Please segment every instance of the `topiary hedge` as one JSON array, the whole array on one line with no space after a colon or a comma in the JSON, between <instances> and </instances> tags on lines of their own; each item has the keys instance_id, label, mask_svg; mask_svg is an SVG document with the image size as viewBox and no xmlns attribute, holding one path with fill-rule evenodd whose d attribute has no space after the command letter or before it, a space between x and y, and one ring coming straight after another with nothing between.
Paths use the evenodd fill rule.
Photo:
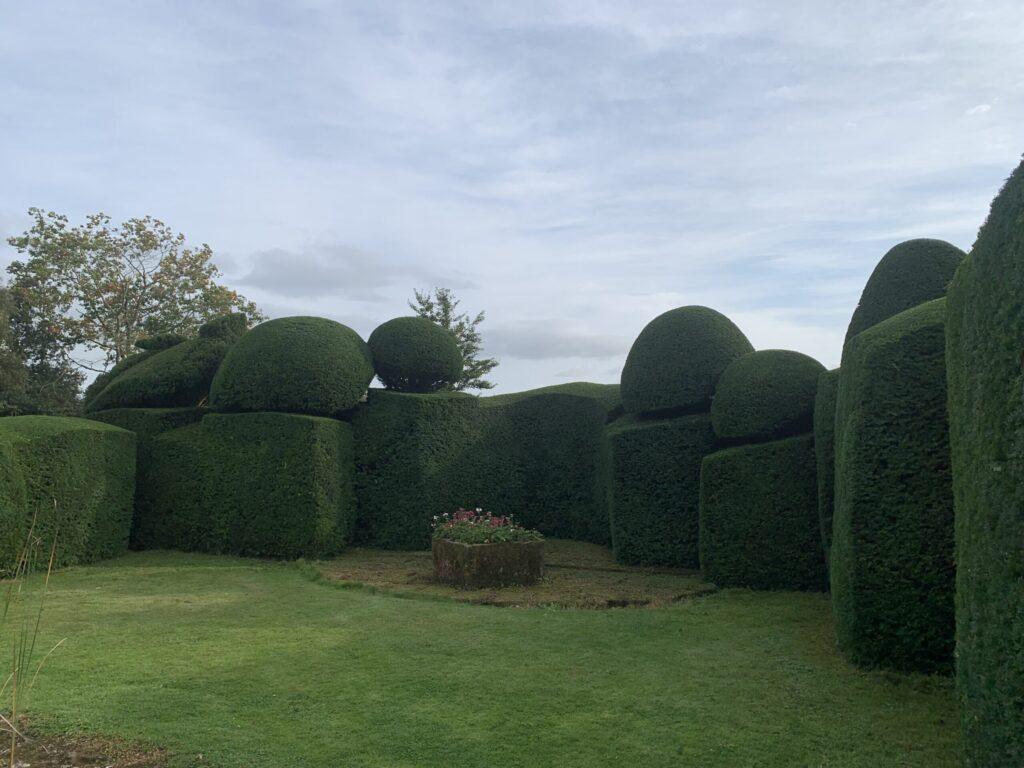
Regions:
<instances>
[{"instance_id":1,"label":"topiary hedge","mask_svg":"<svg viewBox=\"0 0 1024 768\"><path fill-rule=\"evenodd\" d=\"M126 550L132 516L132 503L135 486L135 437L128 431L82 419L40 416L0 418L0 574L13 567L19 551L25 544L28 531L35 517L35 534L41 538L47 557L55 531L57 535L56 566L90 562L118 555Z\"/></svg>"},{"instance_id":2,"label":"topiary hedge","mask_svg":"<svg viewBox=\"0 0 1024 768\"><path fill-rule=\"evenodd\" d=\"M111 371L109 382L101 391L86 399L85 410L89 412L118 408L165 407L197 406L207 398L213 378L228 351L245 331L246 321L244 315L234 314L213 320L201 327L199 337L160 349L150 349L129 357ZM170 343L174 337L165 338L163 342Z\"/></svg>"},{"instance_id":3,"label":"topiary hedge","mask_svg":"<svg viewBox=\"0 0 1024 768\"><path fill-rule=\"evenodd\" d=\"M547 386L525 391L485 397L482 402L493 405L503 403L508 403L543 394L566 394L596 400L605 408L609 422L623 415L623 410L620 384L603 384L588 382L571 382L562 384Z\"/></svg>"},{"instance_id":4,"label":"topiary hedge","mask_svg":"<svg viewBox=\"0 0 1024 768\"><path fill-rule=\"evenodd\" d=\"M643 329L630 350L621 375L621 396L626 413L637 413L676 410L702 411L708 408L718 380L728 363L754 349L743 334L728 318L712 309L701 306L685 306L664 313L653 320Z\"/></svg>"},{"instance_id":5,"label":"topiary hedge","mask_svg":"<svg viewBox=\"0 0 1024 768\"><path fill-rule=\"evenodd\" d=\"M512 514L521 523L549 535L607 543L609 537L601 469L603 428L607 411L595 398L555 393L513 398L477 398L461 393L410 394L373 389L352 418L356 436L357 493L359 501L358 539L367 545L395 549L414 549L429 546L431 517L462 507L481 507L500 515Z\"/></svg>"},{"instance_id":6,"label":"topiary hedge","mask_svg":"<svg viewBox=\"0 0 1024 768\"><path fill-rule=\"evenodd\" d=\"M696 568L699 564L698 547L699 483L701 459L714 449L714 437L709 414L696 414L674 418L646 419L628 415L609 425L606 432L608 456L609 512L613 550L617 561L628 564L674 566Z\"/></svg>"},{"instance_id":7,"label":"topiary hedge","mask_svg":"<svg viewBox=\"0 0 1024 768\"><path fill-rule=\"evenodd\" d=\"M207 414L202 421L153 437L147 462L141 471L134 536L136 545L143 548L167 548L273 558L324 557L339 553L351 539L356 514L352 427L347 423L331 419L279 413Z\"/></svg>"},{"instance_id":8,"label":"topiary hedge","mask_svg":"<svg viewBox=\"0 0 1024 768\"><path fill-rule=\"evenodd\" d=\"M376 373L387 388L395 391L425 393L443 389L458 379L463 370L463 357L455 337L452 333L426 318L414 316L395 318L384 323L374 330L367 342L371 352Z\"/></svg>"},{"instance_id":9,"label":"topiary hedge","mask_svg":"<svg viewBox=\"0 0 1024 768\"><path fill-rule=\"evenodd\" d=\"M869 277L847 331L846 340L886 319L927 301L944 296L955 271L965 255L960 249L945 241L934 239L914 239L897 244L885 254Z\"/></svg>"},{"instance_id":10,"label":"topiary hedge","mask_svg":"<svg viewBox=\"0 0 1024 768\"><path fill-rule=\"evenodd\" d=\"M134 433L136 437L136 469L137 487L141 487L145 481L144 473L149 464L153 438L159 435L200 421L207 410L197 407L190 408L123 408L94 412L87 415L89 419L119 427ZM133 520L132 534L130 541L133 547L139 546Z\"/></svg>"},{"instance_id":11,"label":"topiary hedge","mask_svg":"<svg viewBox=\"0 0 1024 768\"><path fill-rule=\"evenodd\" d=\"M705 578L722 587L819 591L826 588L827 580L817 517L817 485L813 435L803 435L765 443L729 448L704 457L701 464L699 530L700 567Z\"/></svg>"},{"instance_id":12,"label":"topiary hedge","mask_svg":"<svg viewBox=\"0 0 1024 768\"><path fill-rule=\"evenodd\" d=\"M967 767L1024 765L1024 303L1024 163L1016 169L994 201L969 258L957 272L948 296L947 369L956 524L957 683Z\"/></svg>"},{"instance_id":13,"label":"topiary hedge","mask_svg":"<svg viewBox=\"0 0 1024 768\"><path fill-rule=\"evenodd\" d=\"M818 512L822 543L826 564L830 555L835 488L835 435L836 401L840 368L820 373L815 400L813 423L818 485Z\"/></svg>"},{"instance_id":14,"label":"topiary hedge","mask_svg":"<svg viewBox=\"0 0 1024 768\"><path fill-rule=\"evenodd\" d=\"M505 498L504 506L512 511L517 521L548 536L609 544L611 539L608 520L605 477L604 428L607 417L606 405L594 397L553 392L532 395L508 402L494 402L497 398L480 398L481 414L485 426L484 438L489 458L477 480L482 490L481 499L490 498L484 491L495 481Z\"/></svg>"},{"instance_id":15,"label":"topiary hedge","mask_svg":"<svg viewBox=\"0 0 1024 768\"><path fill-rule=\"evenodd\" d=\"M811 430L818 377L825 369L819 362L799 352L784 350L760 350L739 357L727 366L716 387L711 409L712 423L717 437L730 442L754 442L805 433Z\"/></svg>"},{"instance_id":16,"label":"topiary hedge","mask_svg":"<svg viewBox=\"0 0 1024 768\"><path fill-rule=\"evenodd\" d=\"M264 322L247 333L229 352L212 383L210 394L210 408L220 411L275 411L335 417L353 408L364 394L374 374L370 352L364 341L350 328L329 319L300 316L281 318Z\"/></svg>"},{"instance_id":17,"label":"topiary hedge","mask_svg":"<svg viewBox=\"0 0 1024 768\"><path fill-rule=\"evenodd\" d=\"M946 405L944 316L946 299L939 299L899 314L851 338L844 351L837 395L835 503L830 568L833 610L840 647L856 664L932 672L950 671L953 658L954 616L953 512Z\"/></svg>"}]
</instances>

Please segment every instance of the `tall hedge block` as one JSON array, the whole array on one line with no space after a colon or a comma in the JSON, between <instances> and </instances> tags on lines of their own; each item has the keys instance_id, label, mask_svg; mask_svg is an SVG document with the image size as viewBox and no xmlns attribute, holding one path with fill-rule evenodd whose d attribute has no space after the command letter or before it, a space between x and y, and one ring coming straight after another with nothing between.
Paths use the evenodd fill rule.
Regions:
<instances>
[{"instance_id":1,"label":"tall hedge block","mask_svg":"<svg viewBox=\"0 0 1024 768\"><path fill-rule=\"evenodd\" d=\"M469 470L470 465L485 463L488 449L483 438L483 426L478 417L479 403L469 395L448 392L427 394L396 393L373 389L369 393L368 402L353 415L356 451L356 484L359 508L357 536L359 542L371 546L393 549L419 549L429 546L431 518L461 506L484 505L473 479L480 472ZM499 507L492 510L501 514L515 511Z\"/></svg>"},{"instance_id":2,"label":"tall hedge block","mask_svg":"<svg viewBox=\"0 0 1024 768\"><path fill-rule=\"evenodd\" d=\"M347 423L325 418L277 413L248 413L244 414L207 414L201 422L158 435L152 440L148 461L141 474L135 535L137 545L146 548L168 548L274 558L317 557L336 554L350 541L355 521L354 466L352 427Z\"/></svg>"},{"instance_id":3,"label":"tall hedge block","mask_svg":"<svg viewBox=\"0 0 1024 768\"><path fill-rule=\"evenodd\" d=\"M82 419L39 416L0 418L0 574L13 566L19 551L24 545L29 527L35 518L35 534L41 537L47 554L55 533L57 537L56 566L63 566L90 562L118 555L127 549L135 484L135 438L132 433L115 427Z\"/></svg>"},{"instance_id":4,"label":"tall hedge block","mask_svg":"<svg viewBox=\"0 0 1024 768\"><path fill-rule=\"evenodd\" d=\"M802 435L770 442L729 448L703 457L700 476L700 517L699 544L701 569L705 577L720 586L818 591L825 588L826 576L817 515L816 461L813 435Z\"/></svg>"},{"instance_id":5,"label":"tall hedge block","mask_svg":"<svg viewBox=\"0 0 1024 768\"><path fill-rule=\"evenodd\" d=\"M700 468L702 458L714 449L714 436L709 413L650 420L627 415L607 427L609 471L609 511L613 550L618 561L629 564L698 567L698 527Z\"/></svg>"},{"instance_id":6,"label":"tall hedge block","mask_svg":"<svg viewBox=\"0 0 1024 768\"><path fill-rule=\"evenodd\" d=\"M1024 287L1024 163L1016 169L995 201L968 260L959 268L949 292L947 354L956 529L957 682L967 767L1024 765Z\"/></svg>"},{"instance_id":7,"label":"tall hedge block","mask_svg":"<svg viewBox=\"0 0 1024 768\"><path fill-rule=\"evenodd\" d=\"M367 404L358 409L352 421L356 432L360 540L370 545L403 550L428 547L432 518L461 506L482 507L499 514L511 514L528 527L534 527L548 535L607 543L609 536L601 468L603 428L608 408L596 398L559 393L530 394L522 397L477 398L457 393L418 394L371 390Z\"/></svg>"},{"instance_id":8,"label":"tall hedge block","mask_svg":"<svg viewBox=\"0 0 1024 768\"><path fill-rule=\"evenodd\" d=\"M844 350L837 397L835 503L830 567L832 598L840 647L856 664L931 672L951 670L953 657L954 617L953 507L946 408L945 350L945 299L936 299L883 321L849 340Z\"/></svg>"},{"instance_id":9,"label":"tall hedge block","mask_svg":"<svg viewBox=\"0 0 1024 768\"><path fill-rule=\"evenodd\" d=\"M187 408L120 408L94 412L87 415L89 419L123 428L134 433L136 437L136 469L137 485L141 487L145 480L143 474L149 463L153 439L163 433L195 423L201 420L206 411L197 407ZM137 518L133 516L131 542L132 546L138 546L135 522Z\"/></svg>"},{"instance_id":10,"label":"tall hedge block","mask_svg":"<svg viewBox=\"0 0 1024 768\"><path fill-rule=\"evenodd\" d=\"M817 470L818 500L818 512L823 551L827 563L831 546L835 488L835 432L836 402L840 368L820 373L818 380L814 409L813 424Z\"/></svg>"}]
</instances>

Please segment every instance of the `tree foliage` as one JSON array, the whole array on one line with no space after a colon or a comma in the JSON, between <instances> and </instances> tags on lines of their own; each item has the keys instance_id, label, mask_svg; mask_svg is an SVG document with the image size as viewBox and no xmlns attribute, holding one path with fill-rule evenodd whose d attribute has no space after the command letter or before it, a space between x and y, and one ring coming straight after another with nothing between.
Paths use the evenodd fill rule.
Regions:
<instances>
[{"instance_id":1,"label":"tree foliage","mask_svg":"<svg viewBox=\"0 0 1024 768\"><path fill-rule=\"evenodd\" d=\"M154 217L132 218L116 226L103 212L88 216L82 225L72 225L65 215L32 207L29 211L33 224L25 233L7 240L23 257L9 265L11 295L15 306L15 330L29 367L46 362L72 370L74 366L101 372L133 353L138 339L171 332L192 336L205 321L233 311L243 311L253 323L264 319L255 304L217 282L221 274L212 261L213 253L210 246L187 247L185 238Z\"/></svg>"},{"instance_id":2,"label":"tree foliage","mask_svg":"<svg viewBox=\"0 0 1024 768\"><path fill-rule=\"evenodd\" d=\"M478 329L479 324L485 320L485 313L482 311L473 316L465 312L457 312L460 302L449 288L436 287L433 292L414 290L415 301L410 301L409 306L417 315L428 319L453 333L463 356L463 370L461 376L452 383L448 388L455 391L492 389L495 385L484 377L498 365L498 360L490 358L479 358L482 348L482 337Z\"/></svg>"},{"instance_id":3,"label":"tree foliage","mask_svg":"<svg viewBox=\"0 0 1024 768\"><path fill-rule=\"evenodd\" d=\"M73 414L78 408L77 398L83 376L62 350L57 330L52 324L40 321L38 312L29 304L17 301L11 288L0 287L0 416L47 413L56 415Z\"/></svg>"}]
</instances>

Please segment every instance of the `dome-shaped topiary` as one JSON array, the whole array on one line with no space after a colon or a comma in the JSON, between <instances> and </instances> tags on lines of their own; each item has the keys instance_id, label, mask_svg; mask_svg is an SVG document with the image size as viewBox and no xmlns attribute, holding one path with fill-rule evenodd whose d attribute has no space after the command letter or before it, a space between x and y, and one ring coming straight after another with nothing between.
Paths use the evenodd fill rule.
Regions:
<instances>
[{"instance_id":1,"label":"dome-shaped topiary","mask_svg":"<svg viewBox=\"0 0 1024 768\"><path fill-rule=\"evenodd\" d=\"M274 411L326 416L335 416L354 407L365 392L373 376L370 354L366 344L353 329L326 318L300 316L281 318L265 322L246 333L225 358L213 381L210 392L210 407L219 411Z\"/></svg>"},{"instance_id":2,"label":"dome-shaped topiary","mask_svg":"<svg viewBox=\"0 0 1024 768\"><path fill-rule=\"evenodd\" d=\"M685 306L666 312L652 320L642 331L631 348L621 375L621 393L624 409L630 413L683 409L696 409L708 406L720 375L731 361L754 349L743 333L726 317L717 311L701 306Z\"/></svg>"},{"instance_id":3,"label":"dome-shaped topiary","mask_svg":"<svg viewBox=\"0 0 1024 768\"><path fill-rule=\"evenodd\" d=\"M377 375L389 390L422 393L436 391L457 380L463 369L463 357L455 337L452 333L426 318L413 316L395 318L384 323L374 330L368 341Z\"/></svg>"},{"instance_id":4,"label":"dome-shaped topiary","mask_svg":"<svg viewBox=\"0 0 1024 768\"><path fill-rule=\"evenodd\" d=\"M207 397L213 378L230 348L245 331L246 319L243 314L233 313L212 320L200 327L199 337L175 342L183 337L165 333L140 342L142 351L124 359L102 379L103 388L97 391L98 385L87 390L83 405L87 412L116 408L197 406Z\"/></svg>"},{"instance_id":5,"label":"dome-shaped topiary","mask_svg":"<svg viewBox=\"0 0 1024 768\"><path fill-rule=\"evenodd\" d=\"M812 428L814 404L819 375L826 370L824 366L809 356L790 350L762 350L747 354L730 363L719 380L711 408L712 425L718 438L731 441L754 442L810 432Z\"/></svg>"},{"instance_id":6,"label":"dome-shaped topiary","mask_svg":"<svg viewBox=\"0 0 1024 768\"><path fill-rule=\"evenodd\" d=\"M934 239L914 239L900 243L889 250L875 267L865 286L847 331L846 340L892 316L925 302L944 296L958 266L966 254L946 241Z\"/></svg>"}]
</instances>

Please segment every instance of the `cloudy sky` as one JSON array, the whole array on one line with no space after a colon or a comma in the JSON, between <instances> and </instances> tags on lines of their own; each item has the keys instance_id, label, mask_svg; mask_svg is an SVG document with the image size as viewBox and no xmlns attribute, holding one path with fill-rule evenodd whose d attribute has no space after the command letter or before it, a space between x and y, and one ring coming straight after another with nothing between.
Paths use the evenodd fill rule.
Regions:
<instances>
[{"instance_id":1,"label":"cloudy sky","mask_svg":"<svg viewBox=\"0 0 1024 768\"><path fill-rule=\"evenodd\" d=\"M886 249L908 237L939 237L968 250L993 196L1024 150L1024 5L1018 0L935 2L866 1L466 2L66 2L0 0L0 234L22 231L31 205L79 217L101 209L117 219L150 213L214 250L227 282L258 301L270 315L315 314L333 317L367 336L378 323L402 313L414 287L451 286L470 310L485 309L485 350L502 361L494 376L502 392L574 380L617 381L628 346L649 319L674 306L705 303L731 316L759 348L792 348L835 366L847 322L867 276ZM4 245L0 264L14 256Z\"/></svg>"}]
</instances>

